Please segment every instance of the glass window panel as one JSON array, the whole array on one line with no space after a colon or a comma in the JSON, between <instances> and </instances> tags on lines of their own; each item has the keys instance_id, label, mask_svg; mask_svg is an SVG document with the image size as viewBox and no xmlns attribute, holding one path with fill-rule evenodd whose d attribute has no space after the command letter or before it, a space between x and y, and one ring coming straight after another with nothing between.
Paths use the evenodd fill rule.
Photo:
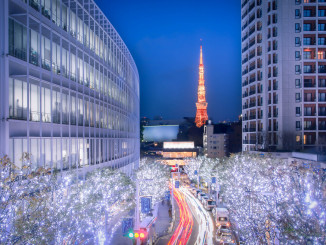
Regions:
<instances>
[{"instance_id":1,"label":"glass window panel","mask_svg":"<svg viewBox=\"0 0 326 245\"><path fill-rule=\"evenodd\" d=\"M32 30L30 30L30 51L29 61L30 63L35 65L38 66L39 48L39 35L36 31Z\"/></svg>"},{"instance_id":2,"label":"glass window panel","mask_svg":"<svg viewBox=\"0 0 326 245\"><path fill-rule=\"evenodd\" d=\"M34 84L30 84L30 120L33 121L40 121L40 87Z\"/></svg>"}]
</instances>

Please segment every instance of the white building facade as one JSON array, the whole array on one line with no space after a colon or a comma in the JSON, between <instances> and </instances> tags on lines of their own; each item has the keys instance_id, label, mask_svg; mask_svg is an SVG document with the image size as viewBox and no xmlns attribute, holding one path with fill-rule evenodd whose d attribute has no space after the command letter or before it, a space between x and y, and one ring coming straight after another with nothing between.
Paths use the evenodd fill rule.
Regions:
<instances>
[{"instance_id":1,"label":"white building facade","mask_svg":"<svg viewBox=\"0 0 326 245\"><path fill-rule=\"evenodd\" d=\"M227 133L218 132L220 133L214 132L214 125L210 124L210 122L206 125L204 125L203 142L204 155L209 158L220 158L224 157L228 155L228 141L229 137Z\"/></svg>"},{"instance_id":2,"label":"white building facade","mask_svg":"<svg viewBox=\"0 0 326 245\"><path fill-rule=\"evenodd\" d=\"M242 30L242 109L243 151L266 149L285 150L322 149L326 146L326 0L242 0L241 26Z\"/></svg>"},{"instance_id":3,"label":"white building facade","mask_svg":"<svg viewBox=\"0 0 326 245\"><path fill-rule=\"evenodd\" d=\"M21 166L20 158L23 152L31 153L31 161L34 168L43 167L58 171L73 169L88 170L99 167L125 168L129 172L138 165L139 159L139 77L136 65L129 51L117 32L93 0L0 0L0 31L1 35L0 46L1 53L0 62L0 156L8 155L16 165Z\"/></svg>"}]
</instances>

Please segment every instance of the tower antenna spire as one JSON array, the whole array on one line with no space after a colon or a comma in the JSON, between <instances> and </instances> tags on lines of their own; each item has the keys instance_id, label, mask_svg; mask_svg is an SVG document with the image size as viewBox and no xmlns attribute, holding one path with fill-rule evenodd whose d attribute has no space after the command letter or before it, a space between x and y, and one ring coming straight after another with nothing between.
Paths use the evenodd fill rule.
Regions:
<instances>
[{"instance_id":1,"label":"tower antenna spire","mask_svg":"<svg viewBox=\"0 0 326 245\"><path fill-rule=\"evenodd\" d=\"M206 122L208 120L207 109L206 95L205 86L204 81L205 83L204 76L204 69L203 60L202 49L202 45L200 45L200 58L199 71L198 90L198 99L196 105L197 109L195 122L197 127L202 127Z\"/></svg>"}]
</instances>

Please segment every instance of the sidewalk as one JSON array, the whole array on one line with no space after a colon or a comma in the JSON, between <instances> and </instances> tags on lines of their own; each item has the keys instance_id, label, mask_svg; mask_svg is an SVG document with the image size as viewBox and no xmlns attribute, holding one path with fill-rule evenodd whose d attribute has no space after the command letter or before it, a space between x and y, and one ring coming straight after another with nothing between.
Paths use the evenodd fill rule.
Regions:
<instances>
[{"instance_id":1,"label":"sidewalk","mask_svg":"<svg viewBox=\"0 0 326 245\"><path fill-rule=\"evenodd\" d=\"M157 219L155 223L155 232L157 237L161 237L168 234L170 226L172 221L172 217L169 216L172 215L172 208L169 201L164 200L164 201L159 203L158 206L158 212ZM171 210L169 213L169 209Z\"/></svg>"},{"instance_id":2,"label":"sidewalk","mask_svg":"<svg viewBox=\"0 0 326 245\"><path fill-rule=\"evenodd\" d=\"M175 218L174 223L171 216L170 218L169 210L168 212L170 206L172 211L172 207L170 202L167 204L166 200L164 205L163 203L162 205L161 214L158 215L161 217L162 228L164 226L166 227L165 232L161 233L163 235L159 236L157 236L158 238L155 243L155 245L167 245L176 227L178 226L180 218L180 215L178 206L174 199L173 198L175 210Z\"/></svg>"}]
</instances>

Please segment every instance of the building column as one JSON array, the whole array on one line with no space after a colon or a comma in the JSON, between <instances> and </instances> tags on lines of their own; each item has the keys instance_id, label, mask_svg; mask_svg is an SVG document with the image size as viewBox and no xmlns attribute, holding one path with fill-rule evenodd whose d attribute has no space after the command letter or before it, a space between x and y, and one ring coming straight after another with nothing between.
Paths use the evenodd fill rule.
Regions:
<instances>
[{"instance_id":1,"label":"building column","mask_svg":"<svg viewBox=\"0 0 326 245\"><path fill-rule=\"evenodd\" d=\"M9 53L8 44L8 35L4 34L4 39L0 41L0 50L1 54L0 59L0 158L4 155L9 155L9 124L8 120L9 116L9 68L8 57ZM8 0L2 0L0 3L0 33L8 33Z\"/></svg>"}]
</instances>

